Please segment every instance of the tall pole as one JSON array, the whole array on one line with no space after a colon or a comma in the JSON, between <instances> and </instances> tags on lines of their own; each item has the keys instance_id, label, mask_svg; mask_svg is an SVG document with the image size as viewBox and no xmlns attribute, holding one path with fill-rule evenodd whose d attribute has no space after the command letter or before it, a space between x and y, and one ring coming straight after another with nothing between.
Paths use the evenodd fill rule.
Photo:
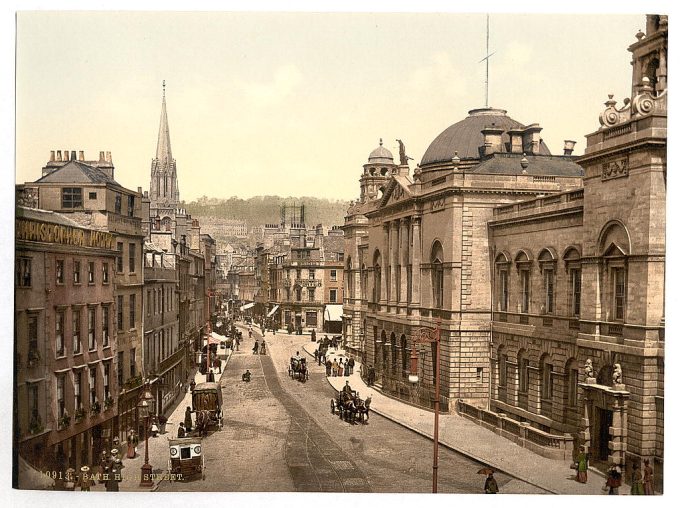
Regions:
<instances>
[{"instance_id":1,"label":"tall pole","mask_svg":"<svg viewBox=\"0 0 680 508\"><path fill-rule=\"evenodd\" d=\"M486 70L485 93L485 107L488 108L488 99L489 77L489 20L489 16L487 13L486 18Z\"/></svg>"},{"instance_id":2,"label":"tall pole","mask_svg":"<svg viewBox=\"0 0 680 508\"><path fill-rule=\"evenodd\" d=\"M435 394L434 409L435 413L434 420L434 434L433 439L434 443L433 458L433 483L432 492L437 494L438 478L438 457L439 441L438 437L439 431L439 421L440 377L440 326L438 323L436 331L436 359L434 373L435 371Z\"/></svg>"}]
</instances>

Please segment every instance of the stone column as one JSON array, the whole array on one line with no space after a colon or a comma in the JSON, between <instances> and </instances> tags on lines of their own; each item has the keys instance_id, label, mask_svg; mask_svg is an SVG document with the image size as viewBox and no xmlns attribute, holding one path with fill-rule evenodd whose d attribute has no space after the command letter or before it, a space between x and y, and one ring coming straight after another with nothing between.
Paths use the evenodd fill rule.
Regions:
<instances>
[{"instance_id":1,"label":"stone column","mask_svg":"<svg viewBox=\"0 0 680 508\"><path fill-rule=\"evenodd\" d=\"M397 301L397 273L399 261L399 221L395 220L390 223L390 264L391 268L390 273L390 296L389 301L390 305L396 305Z\"/></svg>"},{"instance_id":2,"label":"stone column","mask_svg":"<svg viewBox=\"0 0 680 508\"><path fill-rule=\"evenodd\" d=\"M421 301L421 270L420 266L421 262L421 216L413 216L411 222L413 245L410 251L410 256L412 268L412 303L414 307L419 305Z\"/></svg>"},{"instance_id":3,"label":"stone column","mask_svg":"<svg viewBox=\"0 0 680 508\"><path fill-rule=\"evenodd\" d=\"M610 435L609 448L610 454L608 461L623 467L625 463L627 430L626 398L623 396L617 396L612 408L612 425L610 428Z\"/></svg>"},{"instance_id":4,"label":"stone column","mask_svg":"<svg viewBox=\"0 0 680 508\"><path fill-rule=\"evenodd\" d=\"M384 241L381 259L382 261L381 272L380 303L382 304L387 302L387 288L389 283L387 280L387 267L389 263L390 248L389 239L389 221L383 224Z\"/></svg>"},{"instance_id":5,"label":"stone column","mask_svg":"<svg viewBox=\"0 0 680 508\"><path fill-rule=\"evenodd\" d=\"M407 300L407 266L409 262L409 225L407 217L400 220L399 241L399 254L398 252L400 263L400 295L399 304L406 304Z\"/></svg>"}]
</instances>

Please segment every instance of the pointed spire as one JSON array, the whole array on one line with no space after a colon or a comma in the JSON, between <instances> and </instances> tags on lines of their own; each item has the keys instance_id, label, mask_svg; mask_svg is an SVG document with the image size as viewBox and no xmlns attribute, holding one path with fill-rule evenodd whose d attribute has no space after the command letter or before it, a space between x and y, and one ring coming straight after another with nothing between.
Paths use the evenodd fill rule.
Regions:
<instances>
[{"instance_id":1,"label":"pointed spire","mask_svg":"<svg viewBox=\"0 0 680 508\"><path fill-rule=\"evenodd\" d=\"M172 156L169 132L165 96L165 79L163 82L163 89L162 106L158 138L156 158L160 161L167 161L167 163L172 163Z\"/></svg>"}]
</instances>

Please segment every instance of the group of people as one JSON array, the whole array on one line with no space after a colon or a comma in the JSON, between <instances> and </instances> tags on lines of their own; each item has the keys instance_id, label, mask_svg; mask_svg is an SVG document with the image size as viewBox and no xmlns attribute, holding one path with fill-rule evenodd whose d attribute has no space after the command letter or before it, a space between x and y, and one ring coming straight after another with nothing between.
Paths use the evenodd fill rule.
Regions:
<instances>
[{"instance_id":1,"label":"group of people","mask_svg":"<svg viewBox=\"0 0 680 508\"><path fill-rule=\"evenodd\" d=\"M252 350L253 354L266 354L266 343L264 338L262 338L262 340L261 345L257 339L256 339Z\"/></svg>"},{"instance_id":2,"label":"group of people","mask_svg":"<svg viewBox=\"0 0 680 508\"><path fill-rule=\"evenodd\" d=\"M641 470L639 462L634 462L632 466L630 495L654 495L654 469L650 464L648 459L644 459L644 468ZM620 486L622 485L623 477L622 471L618 465L613 462L607 471L606 479L603 489L610 495L618 495ZM584 446L581 446L574 467L576 470L576 480L581 483L587 483L588 477L587 475L589 459Z\"/></svg>"},{"instance_id":3,"label":"group of people","mask_svg":"<svg viewBox=\"0 0 680 508\"><path fill-rule=\"evenodd\" d=\"M326 375L335 377L350 376L353 372L355 362L352 356L350 358L343 362L343 358L338 359L336 358L331 362L330 358L326 359L325 363L326 371Z\"/></svg>"}]
</instances>

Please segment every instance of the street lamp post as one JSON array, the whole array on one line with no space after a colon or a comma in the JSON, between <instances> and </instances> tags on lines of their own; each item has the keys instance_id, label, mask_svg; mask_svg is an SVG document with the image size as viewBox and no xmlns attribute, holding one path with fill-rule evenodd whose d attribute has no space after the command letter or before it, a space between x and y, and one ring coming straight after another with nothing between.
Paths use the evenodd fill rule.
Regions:
<instances>
[{"instance_id":1,"label":"street lamp post","mask_svg":"<svg viewBox=\"0 0 680 508\"><path fill-rule=\"evenodd\" d=\"M410 372L407 380L413 384L418 383L418 356L416 352L416 344L436 343L436 358L434 362L435 391L434 410L434 424L433 439L434 443L433 456L432 492L437 493L438 476L439 422L440 376L440 347L441 325L439 320L435 329L424 327L416 330L412 340L413 344L410 357Z\"/></svg>"},{"instance_id":2,"label":"street lamp post","mask_svg":"<svg viewBox=\"0 0 680 508\"><path fill-rule=\"evenodd\" d=\"M154 482L151 477L152 473L152 467L149 463L148 448L149 418L150 406L155 400L149 389L148 384L147 384L143 392L137 405L139 411L144 418L145 426L145 461L141 468L141 476L140 487L152 487Z\"/></svg>"}]
</instances>

